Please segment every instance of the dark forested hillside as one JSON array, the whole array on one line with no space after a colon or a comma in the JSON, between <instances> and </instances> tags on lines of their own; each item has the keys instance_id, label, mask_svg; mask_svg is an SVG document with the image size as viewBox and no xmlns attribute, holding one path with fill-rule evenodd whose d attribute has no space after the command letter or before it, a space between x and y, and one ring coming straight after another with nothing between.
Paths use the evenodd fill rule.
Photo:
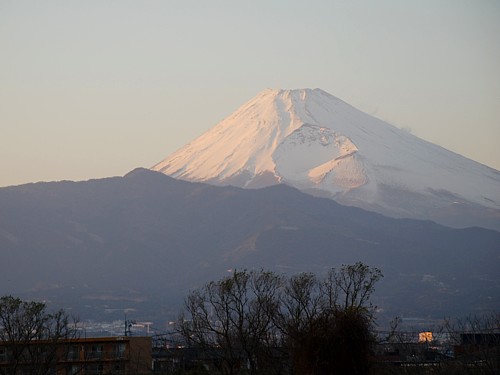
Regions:
<instances>
[{"instance_id":1,"label":"dark forested hillside","mask_svg":"<svg viewBox=\"0 0 500 375\"><path fill-rule=\"evenodd\" d=\"M113 316L113 310L122 315L126 307L145 318L157 318L168 309L178 310L181 300L189 289L226 274L228 269L261 268L291 273L304 271L325 272L332 267L359 261L381 268L385 276L374 297L381 310L391 315L438 317L499 308L500 233L480 228L452 229L426 221L394 219L355 208L342 206L331 200L315 198L283 185L253 190L183 182L152 171L137 169L125 176L80 182L60 182L29 184L0 189L0 294L28 294L58 302L61 307L70 306L82 315Z\"/></svg>"}]
</instances>

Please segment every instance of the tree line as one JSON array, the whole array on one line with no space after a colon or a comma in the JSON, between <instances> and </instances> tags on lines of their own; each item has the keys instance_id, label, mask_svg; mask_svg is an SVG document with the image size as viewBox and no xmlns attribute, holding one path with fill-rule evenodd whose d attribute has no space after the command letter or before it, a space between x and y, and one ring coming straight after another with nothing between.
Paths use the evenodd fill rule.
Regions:
<instances>
[{"instance_id":1,"label":"tree line","mask_svg":"<svg viewBox=\"0 0 500 375\"><path fill-rule=\"evenodd\" d=\"M185 310L179 320L179 330L189 346L204 350L218 357L219 370L224 374L233 375L242 372L250 374L264 373L323 374L369 374L371 348L374 341L372 326L374 322L374 306L369 302L376 284L383 276L381 270L359 263L331 269L325 277L321 278L312 273L303 273L289 277L265 270L258 271L236 270L229 276L217 281L210 282L201 288L190 292L185 301Z\"/></svg>"},{"instance_id":2,"label":"tree line","mask_svg":"<svg viewBox=\"0 0 500 375\"><path fill-rule=\"evenodd\" d=\"M427 344L417 348L398 327L402 320L395 319L386 338L382 340L375 333L375 309L370 300L376 284L383 276L381 270L359 263L333 268L323 277L310 273L288 276L264 270L237 270L217 281L212 281L186 295L184 308L177 323L177 330L187 347L205 355L195 357L203 365L197 370L175 372L177 373L234 375L239 374L414 374L500 374L500 316L497 312L479 317L470 316L461 320L445 319L442 330L450 338L459 338L466 343L459 348L458 355L432 367L389 367L374 360L374 348L376 344L412 353L424 350L423 355L437 352ZM26 301L10 296L0 297L0 374L51 374L57 366L57 351L59 342L78 337L77 321L61 310L49 312L44 303ZM2 362L3 357L8 357L8 362Z\"/></svg>"}]
</instances>

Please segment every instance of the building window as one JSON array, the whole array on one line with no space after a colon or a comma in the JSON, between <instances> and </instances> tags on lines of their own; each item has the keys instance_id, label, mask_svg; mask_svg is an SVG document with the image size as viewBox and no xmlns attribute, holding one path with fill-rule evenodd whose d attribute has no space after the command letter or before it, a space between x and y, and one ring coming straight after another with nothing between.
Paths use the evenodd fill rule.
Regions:
<instances>
[{"instance_id":1,"label":"building window","mask_svg":"<svg viewBox=\"0 0 500 375\"><path fill-rule=\"evenodd\" d=\"M69 375L76 375L82 373L82 367L79 365L70 365L67 369L66 374Z\"/></svg>"},{"instance_id":2,"label":"building window","mask_svg":"<svg viewBox=\"0 0 500 375\"><path fill-rule=\"evenodd\" d=\"M103 374L104 370L104 368L103 364L91 364L87 366L86 365L85 374L89 374L96 375Z\"/></svg>"},{"instance_id":3,"label":"building window","mask_svg":"<svg viewBox=\"0 0 500 375\"><path fill-rule=\"evenodd\" d=\"M80 356L79 355L79 346L74 345L69 347L68 346L66 357L66 359L70 361L79 360Z\"/></svg>"},{"instance_id":4,"label":"building window","mask_svg":"<svg viewBox=\"0 0 500 375\"><path fill-rule=\"evenodd\" d=\"M124 371L124 365L122 364L114 364L113 367L113 372L116 373L120 373Z\"/></svg>"},{"instance_id":5,"label":"building window","mask_svg":"<svg viewBox=\"0 0 500 375\"><path fill-rule=\"evenodd\" d=\"M118 343L113 345L113 357L116 358L124 358L125 356L125 350L126 348L125 343Z\"/></svg>"},{"instance_id":6,"label":"building window","mask_svg":"<svg viewBox=\"0 0 500 375\"><path fill-rule=\"evenodd\" d=\"M88 359L99 359L103 358L103 345L97 345L97 344L91 346L90 351L88 354Z\"/></svg>"},{"instance_id":7,"label":"building window","mask_svg":"<svg viewBox=\"0 0 500 375\"><path fill-rule=\"evenodd\" d=\"M4 362L8 360L8 358L7 349L4 347L0 347L0 362Z\"/></svg>"}]
</instances>

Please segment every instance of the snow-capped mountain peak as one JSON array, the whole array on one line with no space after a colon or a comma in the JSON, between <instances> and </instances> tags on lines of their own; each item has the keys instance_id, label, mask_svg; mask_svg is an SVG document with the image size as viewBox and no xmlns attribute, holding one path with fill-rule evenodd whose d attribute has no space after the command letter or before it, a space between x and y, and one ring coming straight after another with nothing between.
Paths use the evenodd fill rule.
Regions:
<instances>
[{"instance_id":1,"label":"snow-capped mountain peak","mask_svg":"<svg viewBox=\"0 0 500 375\"><path fill-rule=\"evenodd\" d=\"M156 165L152 169L180 179L207 182L219 185L232 185L249 188L285 183L315 194L329 197L344 203L371 209L394 216L425 217L425 212L454 204L469 204L500 210L500 176L499 172L423 140L359 110L320 89L277 90L267 89L257 95L224 120Z\"/></svg>"}]
</instances>

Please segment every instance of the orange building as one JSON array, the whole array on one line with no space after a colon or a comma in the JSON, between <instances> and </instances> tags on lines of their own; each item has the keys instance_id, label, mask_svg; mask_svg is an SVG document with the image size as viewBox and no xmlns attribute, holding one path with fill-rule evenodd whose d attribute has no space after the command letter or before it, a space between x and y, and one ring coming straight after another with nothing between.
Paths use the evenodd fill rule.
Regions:
<instances>
[{"instance_id":1,"label":"orange building","mask_svg":"<svg viewBox=\"0 0 500 375\"><path fill-rule=\"evenodd\" d=\"M424 332L420 332L419 335L419 343L429 342L433 341L433 333L431 332L428 331Z\"/></svg>"},{"instance_id":2,"label":"orange building","mask_svg":"<svg viewBox=\"0 0 500 375\"><path fill-rule=\"evenodd\" d=\"M53 343L39 342L30 342L25 348L26 355L14 357L15 351L19 352L20 348L15 348L4 343L0 342L0 374L6 369L9 374L13 370L17 373L23 373L36 366L49 365L52 373L60 375L70 375L79 374L83 375L96 374L150 374L152 367L152 346L151 337L135 337L128 336L122 337L75 338L58 341L54 349L52 358L47 358L45 362L39 357L34 357L28 354L35 352L34 347L38 353L49 353L49 346L53 346Z\"/></svg>"}]
</instances>

